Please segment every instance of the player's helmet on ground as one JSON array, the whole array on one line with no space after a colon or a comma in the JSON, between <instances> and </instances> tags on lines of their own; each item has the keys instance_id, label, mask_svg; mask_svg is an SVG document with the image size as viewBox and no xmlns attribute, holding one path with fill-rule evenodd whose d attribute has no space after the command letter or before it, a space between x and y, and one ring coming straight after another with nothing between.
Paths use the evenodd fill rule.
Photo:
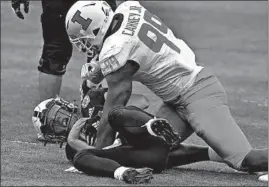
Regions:
<instances>
[{"instance_id":1,"label":"player's helmet on ground","mask_svg":"<svg viewBox=\"0 0 269 187\"><path fill-rule=\"evenodd\" d=\"M39 140L43 140L43 135L40 128L42 124L41 119L41 117L42 111L46 109L46 104L52 101L54 99L52 98L50 99L48 99L43 101L34 108L34 112L32 118L32 122L35 129L37 133L37 135Z\"/></svg>"},{"instance_id":2,"label":"player's helmet on ground","mask_svg":"<svg viewBox=\"0 0 269 187\"><path fill-rule=\"evenodd\" d=\"M78 106L63 99L59 97L49 99L42 102L34 109L34 113L32 119L33 124L37 132L42 134L44 138L45 144L48 142L55 143L60 143L62 147L62 145L67 139L69 133L74 123L78 120L79 116Z\"/></svg>"},{"instance_id":3,"label":"player's helmet on ground","mask_svg":"<svg viewBox=\"0 0 269 187\"><path fill-rule=\"evenodd\" d=\"M103 40L113 18L114 14L111 8L106 1L77 1L69 10L66 16L65 24L68 35L71 42L82 52L86 52L88 56L93 56L100 51L102 46Z\"/></svg>"}]
</instances>

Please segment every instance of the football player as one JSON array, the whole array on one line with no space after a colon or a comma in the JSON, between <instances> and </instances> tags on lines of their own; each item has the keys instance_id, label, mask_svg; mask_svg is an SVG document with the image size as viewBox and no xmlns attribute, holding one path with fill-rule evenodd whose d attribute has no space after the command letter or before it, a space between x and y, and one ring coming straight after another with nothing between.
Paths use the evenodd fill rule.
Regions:
<instances>
[{"instance_id":1,"label":"football player","mask_svg":"<svg viewBox=\"0 0 269 187\"><path fill-rule=\"evenodd\" d=\"M98 131L96 147L100 149L113 143L115 136L115 132L109 124L109 111L116 106L125 106L129 99L132 91L132 81L136 80L147 86L150 90L162 99L164 103L158 114L167 119L178 132L183 141L194 132L210 146L210 159L214 160L220 156L228 165L238 170L251 172L268 170L268 149L254 149L233 118L227 105L227 98L225 90L216 76L205 68L196 64L194 53L184 41L175 37L173 33L158 17L147 10L138 1L128 1L121 4L114 13L105 2L87 2L79 1L72 6L66 15L66 29L72 43L76 45L85 47L89 51L99 54L89 64L85 64L82 68L82 78L90 80L97 84L105 78L108 85L108 93ZM166 133L161 129L157 129L161 135Z\"/></svg>"},{"instance_id":2,"label":"football player","mask_svg":"<svg viewBox=\"0 0 269 187\"><path fill-rule=\"evenodd\" d=\"M94 102L90 102L88 107L84 110L89 111L88 108L92 107L93 111L91 117L79 119L78 108L75 104L66 101L59 97L46 100L40 103L36 108L34 115L34 123L41 124L38 128L48 142L60 143L61 145L66 141L68 135L68 143L65 148L67 158L78 170L90 175L94 175L106 177L110 177L130 183L148 183L152 178L152 172L160 172L169 167L201 161L208 160L208 147L176 145L179 141L179 137L169 124L167 120L158 118L134 106L122 107L116 107L111 110L109 114L109 118L110 124L114 130L118 132L120 138L119 142L100 150L93 147L94 143L94 138L96 135L96 128L100 119L104 89L100 88L92 88L86 95ZM154 133L155 129L163 128L168 132L163 136Z\"/></svg>"},{"instance_id":3,"label":"football player","mask_svg":"<svg viewBox=\"0 0 269 187\"><path fill-rule=\"evenodd\" d=\"M38 68L39 74L39 94L40 98L39 102L43 101L50 98L54 98L55 96L60 94L60 90L62 81L62 76L65 74L67 65L68 64L72 54L72 45L69 40L65 27L65 17L69 8L78 0L41 0L43 12L41 16L41 21L43 34L43 38L44 42L42 54L40 59ZM21 9L21 5L23 5L23 9L26 14L29 10L29 0L11 0L12 8L16 14L20 19L25 19ZM146 98L140 95L133 95L134 102L141 103L141 107L145 107L149 104ZM117 8L117 4L115 0L108 0L107 2L111 7L113 11ZM94 54L87 53L87 62L90 62ZM45 140L39 132L37 138L39 140Z\"/></svg>"},{"instance_id":4,"label":"football player","mask_svg":"<svg viewBox=\"0 0 269 187\"><path fill-rule=\"evenodd\" d=\"M42 10L41 21L43 34L43 38L44 42L42 54L38 66L39 76L38 80L39 84L39 90L40 102L49 98L53 98L57 95L59 95L62 81L62 76L65 74L67 65L71 57L72 53L72 45L69 40L65 27L65 17L67 12L70 8L77 0L42 0ZM24 19L23 11L21 9L22 5L25 13L28 13L29 9L29 0L11 0L11 4L12 8L16 14L20 19ZM115 10L117 5L115 0L109 0L107 1L113 10ZM89 54L89 60L92 58Z\"/></svg>"},{"instance_id":5,"label":"football player","mask_svg":"<svg viewBox=\"0 0 269 187\"><path fill-rule=\"evenodd\" d=\"M98 104L95 104L94 113L93 112L94 117L88 118L79 118L77 106L64 100L59 97L55 98L46 100L40 103L36 108L39 108L35 112L36 119L35 123L39 120L40 126L39 128L45 139L49 142L60 143L61 145L65 142L68 135L68 144L66 147L66 152L67 156L77 169L87 174L108 177L112 177L130 183L148 183L152 178L152 170L160 172L166 167L167 156L169 152L169 145L164 140L146 133L147 129L146 127L141 128L139 125L136 130L136 124L141 125L135 121L129 122L130 115L125 118L118 114L119 110L115 109L110 115L111 124L114 124L113 128L121 133L121 130L126 138L131 144L123 146L102 150L95 149L95 147L91 146L81 137L81 133L85 127L87 131L95 126L94 124L100 120L100 114L95 114L95 109L100 112L99 108L97 108ZM148 122L151 124L149 125L158 123L167 124L166 120L160 119L155 119ZM94 89L90 95L93 96L97 92ZM179 136L174 136L173 143L177 140ZM126 133L124 130L125 127L131 131ZM147 121L149 117L145 116ZM122 123L118 123L120 119ZM145 120L142 118L141 122Z\"/></svg>"}]
</instances>

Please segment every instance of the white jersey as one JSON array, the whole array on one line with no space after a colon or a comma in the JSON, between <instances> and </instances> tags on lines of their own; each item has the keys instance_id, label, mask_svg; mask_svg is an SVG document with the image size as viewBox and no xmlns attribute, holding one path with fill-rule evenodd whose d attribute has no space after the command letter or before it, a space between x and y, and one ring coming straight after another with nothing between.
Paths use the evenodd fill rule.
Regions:
<instances>
[{"instance_id":1,"label":"white jersey","mask_svg":"<svg viewBox=\"0 0 269 187\"><path fill-rule=\"evenodd\" d=\"M188 89L194 83L196 75L198 74L203 67L197 65L195 61L195 55L185 42L176 38L171 30L156 16L152 14L136 1L128 1L121 4L116 10L115 14L123 14L123 20L119 29L105 40L99 58L102 72L105 76L112 72L116 71L125 64L128 60L132 60L138 63L140 67L133 77L133 81L138 81L146 86L164 101L167 102L174 100Z\"/></svg>"}]
</instances>

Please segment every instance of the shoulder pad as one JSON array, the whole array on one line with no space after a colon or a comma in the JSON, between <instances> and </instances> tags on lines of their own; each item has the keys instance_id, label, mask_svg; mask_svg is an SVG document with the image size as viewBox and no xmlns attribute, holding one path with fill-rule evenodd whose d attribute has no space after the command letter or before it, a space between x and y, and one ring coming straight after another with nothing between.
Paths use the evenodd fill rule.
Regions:
<instances>
[{"instance_id":1,"label":"shoulder pad","mask_svg":"<svg viewBox=\"0 0 269 187\"><path fill-rule=\"evenodd\" d=\"M116 56L117 55L123 50L127 51L131 51L135 45L135 43L130 37L126 37L122 36L118 35L120 36L112 36L106 40L100 53L99 58L100 61L110 57L112 56Z\"/></svg>"}]
</instances>

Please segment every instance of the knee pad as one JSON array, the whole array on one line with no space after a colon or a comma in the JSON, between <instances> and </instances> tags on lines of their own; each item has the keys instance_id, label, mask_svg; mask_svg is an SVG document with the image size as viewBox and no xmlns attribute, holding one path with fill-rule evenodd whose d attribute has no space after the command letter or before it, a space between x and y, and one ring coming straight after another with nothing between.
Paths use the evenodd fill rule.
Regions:
<instances>
[{"instance_id":1,"label":"knee pad","mask_svg":"<svg viewBox=\"0 0 269 187\"><path fill-rule=\"evenodd\" d=\"M66 31L65 26L65 17L59 12L55 12L50 9L50 10L44 12L41 16L42 30L44 43L43 48L42 54L40 62L40 66L42 67L42 63L47 64L47 67L44 67L46 71L51 69L54 70L58 74L63 74L61 70L65 70L65 67L69 61L72 55L72 52L73 48ZM54 65L57 67L50 67L50 64Z\"/></svg>"},{"instance_id":2,"label":"knee pad","mask_svg":"<svg viewBox=\"0 0 269 187\"><path fill-rule=\"evenodd\" d=\"M65 74L66 70L66 64L68 63L58 62L54 60L45 60L41 58L39 62L38 70L43 73L54 75L60 76Z\"/></svg>"},{"instance_id":3,"label":"knee pad","mask_svg":"<svg viewBox=\"0 0 269 187\"><path fill-rule=\"evenodd\" d=\"M115 106L117 107L113 107L109 112L108 116L108 120L112 128L116 130L117 131L119 127L119 125L123 124L121 122L123 115L123 113L126 107L122 106Z\"/></svg>"}]
</instances>

